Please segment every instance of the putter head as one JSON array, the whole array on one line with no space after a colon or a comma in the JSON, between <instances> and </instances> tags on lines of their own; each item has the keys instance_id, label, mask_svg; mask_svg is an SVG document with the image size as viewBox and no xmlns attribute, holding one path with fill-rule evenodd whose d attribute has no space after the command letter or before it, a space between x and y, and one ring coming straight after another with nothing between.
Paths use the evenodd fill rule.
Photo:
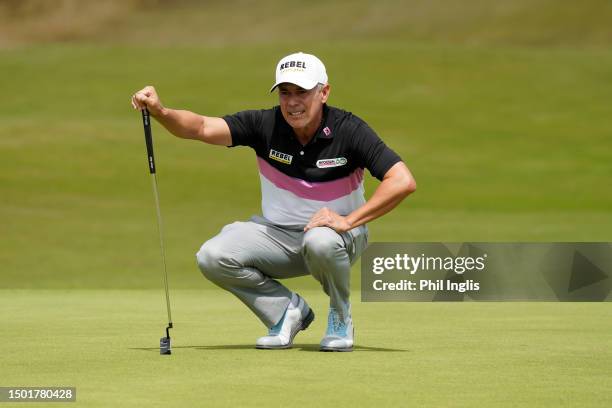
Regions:
<instances>
[{"instance_id":1,"label":"putter head","mask_svg":"<svg viewBox=\"0 0 612 408\"><path fill-rule=\"evenodd\" d=\"M168 337L162 337L160 340L160 355L170 355L171 353L171 339Z\"/></svg>"}]
</instances>

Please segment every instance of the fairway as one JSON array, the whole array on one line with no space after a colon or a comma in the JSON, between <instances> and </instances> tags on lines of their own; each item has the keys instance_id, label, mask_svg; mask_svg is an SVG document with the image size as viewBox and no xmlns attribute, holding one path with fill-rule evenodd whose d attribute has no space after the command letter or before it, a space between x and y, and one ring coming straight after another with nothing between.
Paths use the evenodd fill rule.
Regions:
<instances>
[{"instance_id":1,"label":"fairway","mask_svg":"<svg viewBox=\"0 0 612 408\"><path fill-rule=\"evenodd\" d=\"M408 45L386 42L344 46L342 53L321 46L317 49L329 59L330 72L338 71L329 103L349 109L370 122L384 140L402 156L417 178L418 191L394 211L372 223L370 241L610 241L612 228L612 159L607 103L612 96L612 83L600 81L612 67L612 52L600 50L536 50ZM153 199L148 173L140 115L128 104L131 93L146 83L154 83L167 104L216 115L275 105L276 97L267 93L279 47L257 47L230 51L214 49L160 48L156 52L174 54L174 59L158 60L151 51L125 47L51 46L0 52L0 70L13 73L2 87L16 97L1 100L0 163L2 233L0 258L6 288L132 288L157 287L158 252ZM153 128L162 212L166 221L167 255L175 287L191 288L203 282L193 270L194 256L201 244L228 223L260 213L259 183L255 155L249 148L223 148L175 138L154 122ZM208 63L214 59L230 67L253 66L250 75L229 76ZM342 61L350 61L362 52L372 56L355 71L343 72ZM371 195L377 183L366 171L366 194ZM391 65L376 63L390 52L396 57ZM51 103L37 97L40 88L53 97ZM408 74L412 81L398 84L393 77ZM146 73L139 72L139 62L150 66ZM358 91L368 89L367 97Z\"/></svg>"},{"instance_id":2,"label":"fairway","mask_svg":"<svg viewBox=\"0 0 612 408\"><path fill-rule=\"evenodd\" d=\"M0 294L0 316L3 326L2 383L77 386L77 406L96 407L120 406L125 407L205 406L218 407L255 406L314 406L365 407L369 406L538 407L603 407L612 403L609 391L612 350L612 315L607 303L416 303L354 304L356 347L353 353L318 353L318 342L325 329L326 300L319 291L301 291L318 315L309 329L298 335L293 350L271 351L254 349L254 339L266 331L235 299L217 290L179 290L172 293L175 318L173 356L159 356L158 338L163 334L162 292L150 290L101 291L97 290L3 290Z\"/></svg>"}]
</instances>

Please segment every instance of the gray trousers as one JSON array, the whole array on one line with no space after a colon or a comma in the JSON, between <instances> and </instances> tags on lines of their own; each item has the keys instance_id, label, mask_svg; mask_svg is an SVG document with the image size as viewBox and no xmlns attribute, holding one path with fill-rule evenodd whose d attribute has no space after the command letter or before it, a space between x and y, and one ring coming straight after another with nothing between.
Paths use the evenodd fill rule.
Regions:
<instances>
[{"instance_id":1,"label":"gray trousers","mask_svg":"<svg viewBox=\"0 0 612 408\"><path fill-rule=\"evenodd\" d=\"M359 257L367 245L367 228L363 225L345 233L340 234L328 227L318 227L305 232L300 228L289 228L276 226L262 217L255 216L246 222L235 222L224 227L219 234L203 244L197 254L197 262L204 276L220 287L232 293L251 309L268 328L274 326L282 317L292 297L292 293L276 279L297 277L310 274L320 282L324 291L330 298L330 306L336 309L342 317L349 314L350 278L350 267Z\"/></svg>"}]
</instances>

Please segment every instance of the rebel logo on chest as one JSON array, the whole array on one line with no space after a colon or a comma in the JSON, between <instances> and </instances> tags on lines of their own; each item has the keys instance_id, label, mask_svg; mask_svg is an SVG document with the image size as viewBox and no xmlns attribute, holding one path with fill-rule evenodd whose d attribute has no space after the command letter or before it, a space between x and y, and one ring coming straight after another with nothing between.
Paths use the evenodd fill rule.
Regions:
<instances>
[{"instance_id":1,"label":"rebel logo on chest","mask_svg":"<svg viewBox=\"0 0 612 408\"><path fill-rule=\"evenodd\" d=\"M269 156L269 158L282 163L287 164L291 164L292 162L293 156L273 149L270 149Z\"/></svg>"}]
</instances>

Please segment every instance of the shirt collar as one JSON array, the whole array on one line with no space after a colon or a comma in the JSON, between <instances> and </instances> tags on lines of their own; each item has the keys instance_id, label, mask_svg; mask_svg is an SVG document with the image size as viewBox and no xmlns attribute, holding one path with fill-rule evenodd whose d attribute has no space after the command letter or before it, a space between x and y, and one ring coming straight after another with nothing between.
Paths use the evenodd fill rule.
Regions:
<instances>
[{"instance_id":1,"label":"shirt collar","mask_svg":"<svg viewBox=\"0 0 612 408\"><path fill-rule=\"evenodd\" d=\"M333 138L334 134L332 126L333 122L332 114L327 104L323 104L323 115L321 124L317 130L314 137L315 140L322 139L329 139Z\"/></svg>"},{"instance_id":2,"label":"shirt collar","mask_svg":"<svg viewBox=\"0 0 612 408\"><path fill-rule=\"evenodd\" d=\"M325 140L332 139L334 135L333 128L333 124L334 120L333 116L333 112L327 104L323 104L323 113L321 123L315 134L313 138L309 143L313 143L320 139ZM278 119L282 124L286 131L293 135L293 130L289 124L285 120L283 116L281 111L280 106L277 106L277 115Z\"/></svg>"}]
</instances>

